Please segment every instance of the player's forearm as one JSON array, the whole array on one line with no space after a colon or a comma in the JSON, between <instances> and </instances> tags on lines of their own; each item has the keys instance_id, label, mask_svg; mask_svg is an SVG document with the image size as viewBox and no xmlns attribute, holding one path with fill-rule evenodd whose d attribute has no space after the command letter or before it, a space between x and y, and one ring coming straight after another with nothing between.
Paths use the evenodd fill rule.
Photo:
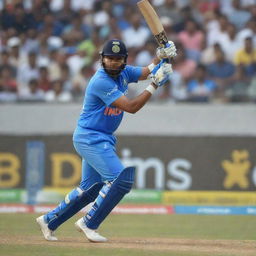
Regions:
<instances>
[{"instance_id":1,"label":"player's forearm","mask_svg":"<svg viewBox=\"0 0 256 256\"><path fill-rule=\"evenodd\" d=\"M129 111L126 111L133 114L140 110L147 102L151 97L153 95L148 90L144 90L142 93L133 99L132 98L129 102ZM156 91L157 87L158 86L152 85L155 89Z\"/></svg>"}]
</instances>

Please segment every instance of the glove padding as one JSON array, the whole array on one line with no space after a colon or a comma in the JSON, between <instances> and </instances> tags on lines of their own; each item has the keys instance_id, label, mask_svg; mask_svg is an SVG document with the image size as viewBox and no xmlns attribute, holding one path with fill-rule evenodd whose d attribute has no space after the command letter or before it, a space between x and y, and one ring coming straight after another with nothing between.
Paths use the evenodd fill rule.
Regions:
<instances>
[{"instance_id":1,"label":"glove padding","mask_svg":"<svg viewBox=\"0 0 256 256\"><path fill-rule=\"evenodd\" d=\"M156 54L159 59L171 58L177 56L177 50L175 45L174 42L170 41L169 40L165 47L158 47L156 51Z\"/></svg>"},{"instance_id":2,"label":"glove padding","mask_svg":"<svg viewBox=\"0 0 256 256\"><path fill-rule=\"evenodd\" d=\"M161 86L165 84L169 79L170 74L173 72L171 64L166 62L166 60L162 60L152 71L150 76L154 84L160 87Z\"/></svg>"}]
</instances>

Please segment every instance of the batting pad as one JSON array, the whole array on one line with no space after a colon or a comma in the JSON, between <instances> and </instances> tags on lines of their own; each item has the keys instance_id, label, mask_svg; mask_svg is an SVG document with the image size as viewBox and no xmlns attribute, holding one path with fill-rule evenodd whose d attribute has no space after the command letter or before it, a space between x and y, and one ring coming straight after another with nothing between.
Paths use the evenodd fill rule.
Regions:
<instances>
[{"instance_id":1,"label":"batting pad","mask_svg":"<svg viewBox=\"0 0 256 256\"><path fill-rule=\"evenodd\" d=\"M91 229L97 229L102 222L108 215L112 210L121 200L127 192L128 193L131 189L134 181L135 171L135 167L128 167L123 170L116 179L113 183L108 183L104 185L100 191L98 196L96 200L88 214L84 218L87 227Z\"/></svg>"},{"instance_id":2,"label":"batting pad","mask_svg":"<svg viewBox=\"0 0 256 256\"><path fill-rule=\"evenodd\" d=\"M63 223L79 211L88 204L94 201L98 194L104 183L95 183L95 184L91 186L88 190L84 191L79 187L71 191L61 203L54 210L50 212L45 215L45 220L48 224L48 228L51 230L55 230Z\"/></svg>"}]
</instances>

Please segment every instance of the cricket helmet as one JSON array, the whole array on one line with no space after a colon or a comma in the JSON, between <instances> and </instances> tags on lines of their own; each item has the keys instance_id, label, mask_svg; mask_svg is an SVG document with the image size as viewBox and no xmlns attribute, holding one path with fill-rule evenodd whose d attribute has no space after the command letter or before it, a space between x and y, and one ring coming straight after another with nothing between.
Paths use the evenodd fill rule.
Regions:
<instances>
[{"instance_id":1,"label":"cricket helmet","mask_svg":"<svg viewBox=\"0 0 256 256\"><path fill-rule=\"evenodd\" d=\"M128 55L128 53L125 44L120 40L116 39L112 39L107 42L106 43L103 47L102 51L100 52L101 58L101 62L103 67L108 74L115 77L119 75L124 68L125 68ZM124 57L124 62L118 70L111 69L107 69L104 64L103 59L105 56L109 56Z\"/></svg>"}]
</instances>

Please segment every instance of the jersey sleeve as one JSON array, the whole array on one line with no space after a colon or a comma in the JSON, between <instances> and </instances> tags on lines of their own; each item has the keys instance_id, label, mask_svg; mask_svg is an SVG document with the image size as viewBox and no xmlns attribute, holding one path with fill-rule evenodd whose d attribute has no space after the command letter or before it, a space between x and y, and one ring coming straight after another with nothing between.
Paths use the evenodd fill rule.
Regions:
<instances>
[{"instance_id":1,"label":"jersey sleeve","mask_svg":"<svg viewBox=\"0 0 256 256\"><path fill-rule=\"evenodd\" d=\"M138 82L139 78L140 77L142 73L142 69L144 68L140 67L136 67L128 65L127 65L125 69L125 71L127 75L129 81L128 81L129 83Z\"/></svg>"},{"instance_id":2,"label":"jersey sleeve","mask_svg":"<svg viewBox=\"0 0 256 256\"><path fill-rule=\"evenodd\" d=\"M100 98L107 106L111 105L114 101L124 95L123 94L118 88L118 85L113 81L100 79L96 81L93 87L93 94Z\"/></svg>"}]
</instances>

